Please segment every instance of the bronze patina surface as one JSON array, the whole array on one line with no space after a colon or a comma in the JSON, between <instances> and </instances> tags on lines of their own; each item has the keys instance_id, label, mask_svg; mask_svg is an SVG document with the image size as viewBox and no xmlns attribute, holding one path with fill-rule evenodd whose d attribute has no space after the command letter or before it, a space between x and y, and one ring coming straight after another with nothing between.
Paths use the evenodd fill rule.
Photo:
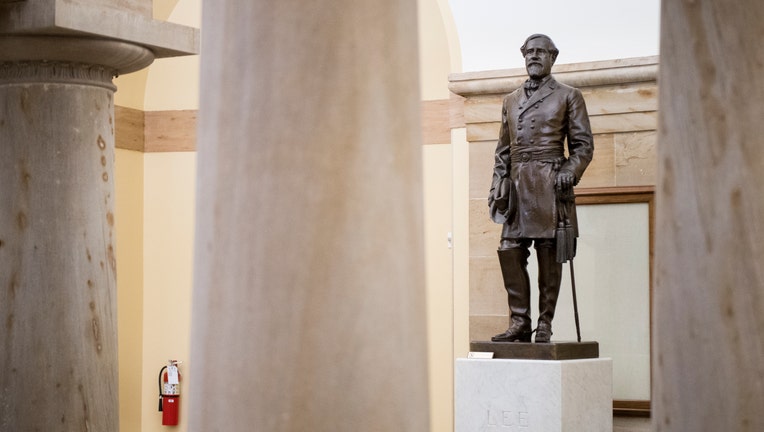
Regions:
<instances>
[{"instance_id":1,"label":"bronze patina surface","mask_svg":"<svg viewBox=\"0 0 764 432\"><path fill-rule=\"evenodd\" d=\"M474 352L490 352L494 353L494 358L501 359L555 360L565 360L599 358L599 347L597 342L588 341L580 342L562 342L538 343L509 343L485 341L473 341L470 345L470 350Z\"/></svg>"},{"instance_id":2,"label":"bronze patina surface","mask_svg":"<svg viewBox=\"0 0 764 432\"><path fill-rule=\"evenodd\" d=\"M503 98L500 134L496 149L492 183L488 198L489 213L493 221L503 225L498 253L510 314L509 329L491 339L497 342L530 342L532 331L530 284L527 267L531 244L535 247L538 263L539 313L534 342L550 343L554 315L562 276L562 263L573 259L578 231L573 190L593 157L593 139L585 102L579 90L556 81L550 73L559 51L547 35L535 34L528 37L521 48L529 77L525 84Z\"/></svg>"}]
</instances>

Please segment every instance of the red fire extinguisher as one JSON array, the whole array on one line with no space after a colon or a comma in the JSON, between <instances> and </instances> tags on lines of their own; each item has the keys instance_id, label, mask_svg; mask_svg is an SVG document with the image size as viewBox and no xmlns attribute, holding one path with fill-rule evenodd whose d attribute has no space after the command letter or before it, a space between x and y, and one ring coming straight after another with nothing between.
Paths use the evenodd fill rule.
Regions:
<instances>
[{"instance_id":1,"label":"red fire extinguisher","mask_svg":"<svg viewBox=\"0 0 764 432\"><path fill-rule=\"evenodd\" d=\"M159 411L162 412L162 425L167 426L171 426L178 425L179 413L180 383L181 375L178 370L178 366L181 362L174 360L169 360L167 365L160 369L158 381L159 381Z\"/></svg>"}]
</instances>

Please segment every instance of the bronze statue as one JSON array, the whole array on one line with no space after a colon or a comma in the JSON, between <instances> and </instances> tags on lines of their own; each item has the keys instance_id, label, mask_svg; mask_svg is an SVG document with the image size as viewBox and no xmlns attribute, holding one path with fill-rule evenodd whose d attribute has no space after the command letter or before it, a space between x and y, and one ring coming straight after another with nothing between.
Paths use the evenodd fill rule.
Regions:
<instances>
[{"instance_id":1,"label":"bronze statue","mask_svg":"<svg viewBox=\"0 0 764 432\"><path fill-rule=\"evenodd\" d=\"M503 101L501 129L496 151L492 185L487 199L492 220L503 225L498 255L510 310L510 327L504 332L491 338L496 342L531 342L531 334L535 331L535 343L549 342L552 334L551 323L554 316L562 275L562 263L573 257L578 234L573 191L593 156L593 140L585 103L580 91L556 81L550 72L559 52L550 38L540 33L528 37L521 48L529 78L522 87L507 95ZM536 249L539 271L539 314L537 328L532 331L530 296L530 283L527 267L531 242ZM567 139L568 158L564 154L564 143Z\"/></svg>"}]
</instances>

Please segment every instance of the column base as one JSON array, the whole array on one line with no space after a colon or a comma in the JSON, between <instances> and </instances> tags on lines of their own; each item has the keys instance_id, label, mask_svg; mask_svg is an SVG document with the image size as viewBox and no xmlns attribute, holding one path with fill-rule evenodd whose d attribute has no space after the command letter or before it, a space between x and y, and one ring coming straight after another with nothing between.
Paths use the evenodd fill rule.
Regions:
<instances>
[{"instance_id":1,"label":"column base","mask_svg":"<svg viewBox=\"0 0 764 432\"><path fill-rule=\"evenodd\" d=\"M510 432L529 431L560 432L612 432L612 359L593 359L558 361L493 359L457 359L455 367L455 432L494 431Z\"/></svg>"}]
</instances>

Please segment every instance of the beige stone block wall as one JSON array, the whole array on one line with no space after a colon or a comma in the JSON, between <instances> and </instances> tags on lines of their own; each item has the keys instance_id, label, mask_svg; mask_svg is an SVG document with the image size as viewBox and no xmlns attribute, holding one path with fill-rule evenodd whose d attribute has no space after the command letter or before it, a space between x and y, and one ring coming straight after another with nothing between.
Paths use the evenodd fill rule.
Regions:
<instances>
[{"instance_id":1,"label":"beige stone block wall","mask_svg":"<svg viewBox=\"0 0 764 432\"><path fill-rule=\"evenodd\" d=\"M594 187L607 187L616 186L615 175L615 134L610 133L594 134L595 156L588 167L578 186L579 188Z\"/></svg>"},{"instance_id":2,"label":"beige stone block wall","mask_svg":"<svg viewBox=\"0 0 764 432\"><path fill-rule=\"evenodd\" d=\"M655 183L656 173L656 146L657 138L655 130L617 134L614 137L615 163L615 173L616 185L621 186L651 185Z\"/></svg>"},{"instance_id":3,"label":"beige stone block wall","mask_svg":"<svg viewBox=\"0 0 764 432\"><path fill-rule=\"evenodd\" d=\"M494 164L494 153L496 146L496 140L484 141L471 142L469 145L469 185L470 199L478 199L485 200L489 191L492 177L492 171Z\"/></svg>"}]
</instances>

